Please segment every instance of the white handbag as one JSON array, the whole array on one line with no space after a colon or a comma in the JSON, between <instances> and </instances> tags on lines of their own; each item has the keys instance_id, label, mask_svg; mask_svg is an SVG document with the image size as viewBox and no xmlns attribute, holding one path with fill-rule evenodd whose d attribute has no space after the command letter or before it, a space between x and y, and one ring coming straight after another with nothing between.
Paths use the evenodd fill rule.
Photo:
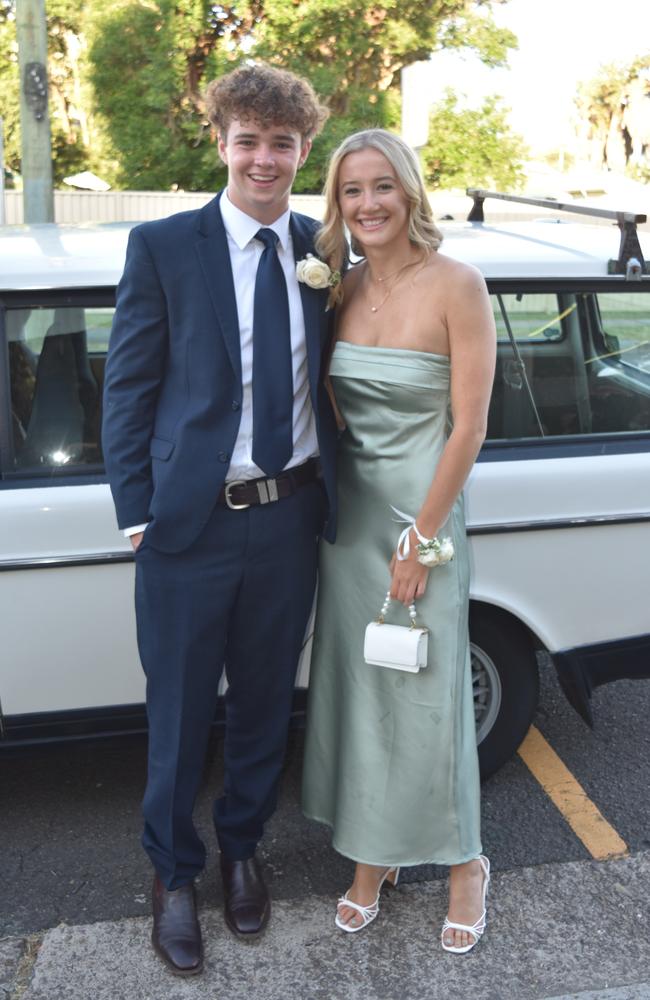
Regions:
<instances>
[{"instance_id":1,"label":"white handbag","mask_svg":"<svg viewBox=\"0 0 650 1000\"><path fill-rule=\"evenodd\" d=\"M391 601L389 592L377 620L369 623L366 628L364 642L364 658L366 663L409 672L416 673L427 665L428 641L428 629L424 626L417 626L415 604L410 605L409 610L411 625L405 626L386 624L384 618Z\"/></svg>"}]
</instances>

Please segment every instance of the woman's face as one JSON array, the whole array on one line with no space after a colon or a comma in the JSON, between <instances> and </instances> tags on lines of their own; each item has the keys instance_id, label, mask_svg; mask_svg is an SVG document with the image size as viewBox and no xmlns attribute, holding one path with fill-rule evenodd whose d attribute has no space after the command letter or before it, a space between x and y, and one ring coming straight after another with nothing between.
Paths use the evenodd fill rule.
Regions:
<instances>
[{"instance_id":1,"label":"woman's face","mask_svg":"<svg viewBox=\"0 0 650 1000\"><path fill-rule=\"evenodd\" d=\"M403 189L391 164L385 155L372 147L348 154L343 160L339 170L337 194L341 215L354 240L366 250L383 247L396 240L408 239L409 204Z\"/></svg>"}]
</instances>

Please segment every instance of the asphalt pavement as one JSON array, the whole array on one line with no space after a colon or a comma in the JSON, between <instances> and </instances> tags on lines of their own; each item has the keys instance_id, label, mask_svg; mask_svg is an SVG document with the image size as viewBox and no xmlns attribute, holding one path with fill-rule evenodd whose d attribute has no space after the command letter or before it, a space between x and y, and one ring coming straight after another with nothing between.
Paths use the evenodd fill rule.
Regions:
<instances>
[{"instance_id":1,"label":"asphalt pavement","mask_svg":"<svg viewBox=\"0 0 650 1000\"><path fill-rule=\"evenodd\" d=\"M484 851L490 856L494 873L488 903L488 930L477 948L468 956L446 955L439 948L439 928L446 909L445 871L430 865L407 870L396 892L385 892L376 924L359 935L345 936L332 924L336 895L348 886L353 866L332 851L326 829L302 819L298 802L303 735L292 733L278 812L269 825L260 853L274 899L273 922L259 943L246 945L231 937L224 924L209 806L221 779L219 740L215 741L197 811L197 823L209 847L208 867L197 888L206 948L206 970L197 980L179 980L166 971L150 950L149 866L139 846L139 804L145 772L145 742L141 739L41 748L0 756L0 999L5 1000L164 1000L249 998L253 1000L355 1000L529 1000L650 1000L650 843L647 830L650 682L622 682L595 692L596 729L591 733L565 703L551 674L545 676L536 725L627 845L627 857L595 862L518 756L484 785L482 799Z\"/></svg>"}]
</instances>

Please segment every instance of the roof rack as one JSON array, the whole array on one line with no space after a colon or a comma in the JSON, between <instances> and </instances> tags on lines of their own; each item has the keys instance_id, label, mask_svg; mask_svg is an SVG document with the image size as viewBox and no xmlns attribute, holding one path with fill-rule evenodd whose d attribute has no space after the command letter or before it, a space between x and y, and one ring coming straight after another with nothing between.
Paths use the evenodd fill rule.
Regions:
<instances>
[{"instance_id":1,"label":"roof rack","mask_svg":"<svg viewBox=\"0 0 650 1000\"><path fill-rule=\"evenodd\" d=\"M650 264L645 262L639 241L636 225L647 221L647 215L561 202L550 198L536 198L503 193L476 188L468 188L465 193L474 200L467 222L484 222L483 204L486 198L531 205L547 209L613 220L618 224L621 234L618 258L608 261L608 274L624 274L629 279L639 279L644 274L650 274Z\"/></svg>"}]
</instances>

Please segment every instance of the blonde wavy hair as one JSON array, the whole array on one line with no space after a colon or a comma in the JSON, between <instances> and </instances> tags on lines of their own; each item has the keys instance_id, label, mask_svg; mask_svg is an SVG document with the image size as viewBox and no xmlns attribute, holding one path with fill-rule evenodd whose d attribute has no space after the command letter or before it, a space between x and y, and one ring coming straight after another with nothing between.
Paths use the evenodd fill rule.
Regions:
<instances>
[{"instance_id":1,"label":"blonde wavy hair","mask_svg":"<svg viewBox=\"0 0 650 1000\"><path fill-rule=\"evenodd\" d=\"M326 201L324 219L316 239L316 250L319 256L327 261L332 271L341 271L347 255L347 245L338 197L339 174L342 163L347 155L370 148L382 153L391 165L409 203L408 235L410 242L427 254L440 246L443 237L434 220L417 157L411 147L395 134L382 129L368 129L349 135L331 155L323 194ZM330 306L342 299L342 287L339 283L331 292ZM363 249L352 240L352 250L363 257Z\"/></svg>"}]
</instances>

